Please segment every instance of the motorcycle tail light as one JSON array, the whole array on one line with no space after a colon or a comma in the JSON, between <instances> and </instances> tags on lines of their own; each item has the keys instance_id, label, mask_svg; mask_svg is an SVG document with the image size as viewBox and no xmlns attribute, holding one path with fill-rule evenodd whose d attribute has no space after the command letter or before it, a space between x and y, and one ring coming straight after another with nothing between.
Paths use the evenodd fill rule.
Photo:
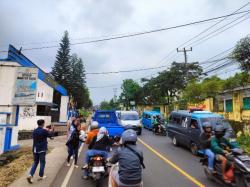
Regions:
<instances>
[{"instance_id":1,"label":"motorcycle tail light","mask_svg":"<svg viewBox=\"0 0 250 187\"><path fill-rule=\"evenodd\" d=\"M103 159L100 157L96 157L95 160L97 161L101 161Z\"/></svg>"}]
</instances>

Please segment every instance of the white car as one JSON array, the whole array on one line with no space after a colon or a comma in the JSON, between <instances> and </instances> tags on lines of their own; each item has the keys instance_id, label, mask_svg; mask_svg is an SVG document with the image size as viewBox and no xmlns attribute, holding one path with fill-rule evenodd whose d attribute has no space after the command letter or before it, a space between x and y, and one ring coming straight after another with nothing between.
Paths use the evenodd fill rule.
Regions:
<instances>
[{"instance_id":1,"label":"white car","mask_svg":"<svg viewBox=\"0 0 250 187\"><path fill-rule=\"evenodd\" d=\"M119 118L119 123L126 128L129 129L129 128L135 130L139 136L140 135L141 135L142 128L141 123L138 112L134 111L119 111L118 113L117 111L118 120Z\"/></svg>"}]
</instances>

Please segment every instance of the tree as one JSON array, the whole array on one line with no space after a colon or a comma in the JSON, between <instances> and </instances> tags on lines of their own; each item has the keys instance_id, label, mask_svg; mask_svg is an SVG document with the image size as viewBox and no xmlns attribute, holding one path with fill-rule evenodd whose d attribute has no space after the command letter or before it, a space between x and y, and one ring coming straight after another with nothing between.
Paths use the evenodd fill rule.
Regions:
<instances>
[{"instance_id":1,"label":"tree","mask_svg":"<svg viewBox=\"0 0 250 187\"><path fill-rule=\"evenodd\" d=\"M203 95L202 90L202 85L196 81L192 80L194 81L190 81L184 90L182 95L182 99L187 103L199 103L205 99L201 97Z\"/></svg>"},{"instance_id":2,"label":"tree","mask_svg":"<svg viewBox=\"0 0 250 187\"><path fill-rule=\"evenodd\" d=\"M247 72L244 72L240 73L236 73L234 76L230 77L229 78L225 80L224 86L224 90L229 90L239 87L244 87L248 85L250 81L250 78L248 73Z\"/></svg>"},{"instance_id":3,"label":"tree","mask_svg":"<svg viewBox=\"0 0 250 187\"><path fill-rule=\"evenodd\" d=\"M89 92L86 85L86 78L84 65L82 59L80 58L75 54L74 53L71 57L72 71L72 73L70 77L70 81L72 84L72 93L71 93L74 100L77 104L78 109L83 107L86 108L90 107L91 103L89 96Z\"/></svg>"},{"instance_id":4,"label":"tree","mask_svg":"<svg viewBox=\"0 0 250 187\"><path fill-rule=\"evenodd\" d=\"M217 76L214 76L204 79L201 85L202 87L201 86L202 92L202 97L203 99L208 98L215 98L222 90L223 92L224 81L218 77Z\"/></svg>"},{"instance_id":5,"label":"tree","mask_svg":"<svg viewBox=\"0 0 250 187\"><path fill-rule=\"evenodd\" d=\"M70 43L68 33L69 32L65 31L60 43L60 47L58 51L56 56L56 60L54 66L52 67L52 71L51 73L54 77L55 80L64 87L65 87L68 92L71 93L72 91L72 86L71 88L72 83L69 81L71 80L70 78L72 71L70 59Z\"/></svg>"},{"instance_id":6,"label":"tree","mask_svg":"<svg viewBox=\"0 0 250 187\"><path fill-rule=\"evenodd\" d=\"M146 102L153 104L154 103L159 103L172 104L172 102L179 99L181 94L181 91L184 90L187 85L189 80L198 80L202 73L202 69L199 65L198 63L189 63L187 64L183 63L179 63L173 62L171 66L170 70L167 70L160 72L158 76L154 78L148 79L143 79L142 81L147 84L144 84L143 89L144 97L148 98Z\"/></svg>"},{"instance_id":7,"label":"tree","mask_svg":"<svg viewBox=\"0 0 250 187\"><path fill-rule=\"evenodd\" d=\"M103 110L110 110L113 108L109 105L111 104L107 101L102 101L100 105L100 109Z\"/></svg>"},{"instance_id":8,"label":"tree","mask_svg":"<svg viewBox=\"0 0 250 187\"><path fill-rule=\"evenodd\" d=\"M246 72L249 72L250 70L250 38L249 36L240 40L235 47L235 48L232 53L231 58L235 60L240 63L241 69Z\"/></svg>"},{"instance_id":9,"label":"tree","mask_svg":"<svg viewBox=\"0 0 250 187\"><path fill-rule=\"evenodd\" d=\"M123 83L121 87L122 91L120 98L121 100L125 105L127 108L130 104L130 101L135 101L137 104L140 100L140 98L139 96L141 87L140 86L137 82L131 79L125 79L127 80L123 80Z\"/></svg>"}]
</instances>

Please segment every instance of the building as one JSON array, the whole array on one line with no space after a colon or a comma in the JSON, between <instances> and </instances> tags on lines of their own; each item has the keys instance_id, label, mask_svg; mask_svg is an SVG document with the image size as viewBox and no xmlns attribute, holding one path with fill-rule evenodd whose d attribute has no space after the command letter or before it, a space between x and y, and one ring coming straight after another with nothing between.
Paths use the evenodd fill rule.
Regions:
<instances>
[{"instance_id":1,"label":"building","mask_svg":"<svg viewBox=\"0 0 250 187\"><path fill-rule=\"evenodd\" d=\"M36 123L38 119L44 119L46 124L44 125L49 125L53 122L67 122L67 111L69 98L67 92L67 90L57 83L50 74L46 73L18 50L11 45L10 44L7 58L0 60L0 137L0 149L3 151L7 151L18 147L17 143L18 131L23 130L32 130L37 127Z\"/></svg>"}]
</instances>

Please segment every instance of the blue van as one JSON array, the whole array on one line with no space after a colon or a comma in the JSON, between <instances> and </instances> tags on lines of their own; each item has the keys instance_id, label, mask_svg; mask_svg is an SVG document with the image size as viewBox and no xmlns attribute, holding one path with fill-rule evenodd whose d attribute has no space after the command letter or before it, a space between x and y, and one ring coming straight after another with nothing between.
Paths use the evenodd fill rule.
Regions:
<instances>
[{"instance_id":1,"label":"blue van","mask_svg":"<svg viewBox=\"0 0 250 187\"><path fill-rule=\"evenodd\" d=\"M162 116L162 114L160 112L156 111L144 111L142 115L142 126L145 128L152 130L153 126L153 117L158 115Z\"/></svg>"},{"instance_id":2,"label":"blue van","mask_svg":"<svg viewBox=\"0 0 250 187\"><path fill-rule=\"evenodd\" d=\"M169 121L167 131L168 131L168 135L172 140L172 141L175 146L182 145L189 148L194 155L197 155L198 153L202 153L200 149L200 144L199 137L203 130L202 126L204 122L210 122L214 128L216 126L217 122L221 122L224 126L226 130L225 138L229 139L231 142L235 142L235 136L232 128L230 124L225 120L224 120L223 116L207 111L196 111L192 112L186 111L174 111L170 113Z\"/></svg>"},{"instance_id":3,"label":"blue van","mask_svg":"<svg viewBox=\"0 0 250 187\"><path fill-rule=\"evenodd\" d=\"M97 110L96 112L95 110L94 116L92 118L93 121L97 121L99 124L99 128L104 127L106 127L108 131L110 136L113 137L121 137L121 136L124 131L124 127L122 126L118 123L118 119L116 115L116 112L112 110Z\"/></svg>"}]
</instances>

